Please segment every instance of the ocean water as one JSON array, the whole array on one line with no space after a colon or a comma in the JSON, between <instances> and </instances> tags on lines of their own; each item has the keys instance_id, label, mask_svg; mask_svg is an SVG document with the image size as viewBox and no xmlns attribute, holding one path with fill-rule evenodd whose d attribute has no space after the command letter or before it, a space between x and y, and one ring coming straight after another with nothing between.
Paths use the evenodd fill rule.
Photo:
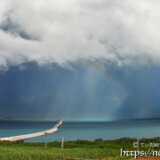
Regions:
<instances>
[{"instance_id":1,"label":"ocean water","mask_svg":"<svg viewBox=\"0 0 160 160\"><path fill-rule=\"evenodd\" d=\"M53 134L43 136L26 140L26 141L33 142L44 142L61 141L61 138L64 137L65 141L70 140L84 139L87 140L94 140L98 138L107 139L116 139L124 137L145 138L160 137L160 119L141 119L136 120L121 120L106 122L108 121L98 122L70 122L64 121L62 125L63 126L60 126L58 131ZM54 126L55 122L47 121L18 121L0 120L0 138L4 137L20 135L24 134L33 133L49 129Z\"/></svg>"}]
</instances>

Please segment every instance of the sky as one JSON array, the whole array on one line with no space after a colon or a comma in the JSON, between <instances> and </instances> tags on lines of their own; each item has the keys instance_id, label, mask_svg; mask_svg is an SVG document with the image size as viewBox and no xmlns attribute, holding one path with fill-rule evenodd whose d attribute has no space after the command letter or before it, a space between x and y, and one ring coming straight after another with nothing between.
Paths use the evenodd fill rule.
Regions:
<instances>
[{"instance_id":1,"label":"sky","mask_svg":"<svg viewBox=\"0 0 160 160\"><path fill-rule=\"evenodd\" d=\"M149 118L160 117L160 84L160 20L160 4L159 0L113 0L68 0L64 1L52 0L31 0L26 1L14 0L0 0L0 103L0 117L9 116L45 119L53 119L62 118L66 120L110 120L122 118Z\"/></svg>"}]
</instances>

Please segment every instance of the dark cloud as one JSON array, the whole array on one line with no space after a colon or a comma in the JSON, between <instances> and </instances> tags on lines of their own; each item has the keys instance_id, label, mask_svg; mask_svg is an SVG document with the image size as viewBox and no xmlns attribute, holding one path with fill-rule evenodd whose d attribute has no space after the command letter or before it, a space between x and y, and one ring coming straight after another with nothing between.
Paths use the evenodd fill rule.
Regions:
<instances>
[{"instance_id":1,"label":"dark cloud","mask_svg":"<svg viewBox=\"0 0 160 160\"><path fill-rule=\"evenodd\" d=\"M159 44L160 39L159 34L160 22L159 24L160 11L159 13L160 2L157 0L154 1L146 0L141 1L137 0L132 1L128 0L120 1L122 0L116 0L112 2L109 0L98 0L94 1L78 0L68 0L63 3L49 0L47 4L44 0L40 1L35 0L23 2L19 0L11 1L8 0L0 2L0 28L1 26L0 35L0 69L3 70L11 66L19 65L28 62L36 61L40 65L46 65L50 63L56 63L65 67L72 62L80 61L80 59L87 60L95 59L111 61L119 66L134 66L138 64L148 65L148 59L154 64L159 64L160 58L159 53L160 49Z\"/></svg>"},{"instance_id":2,"label":"dark cloud","mask_svg":"<svg viewBox=\"0 0 160 160\"><path fill-rule=\"evenodd\" d=\"M13 22L12 22L11 18L8 17L5 21L2 21L0 25L0 29L14 36L18 36L26 40L38 40L38 38L34 37L33 36L28 34L17 24Z\"/></svg>"}]
</instances>

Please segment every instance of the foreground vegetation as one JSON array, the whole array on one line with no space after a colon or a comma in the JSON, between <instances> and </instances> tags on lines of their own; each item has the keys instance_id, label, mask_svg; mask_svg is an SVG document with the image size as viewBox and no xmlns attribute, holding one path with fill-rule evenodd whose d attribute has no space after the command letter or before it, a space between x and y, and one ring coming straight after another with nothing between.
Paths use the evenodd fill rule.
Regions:
<instances>
[{"instance_id":1,"label":"foreground vegetation","mask_svg":"<svg viewBox=\"0 0 160 160\"><path fill-rule=\"evenodd\" d=\"M64 142L64 149L61 149L61 142L39 143L34 143L19 141L21 142L0 142L0 160L62 160L66 158L64 157L69 157L73 159L76 158L92 159L96 159L107 160L107 159L112 160L126 159L126 157L120 157L120 149L122 148L128 150L136 150L133 146L133 142L137 141L136 139L126 138L121 138L123 139L113 140L106 140L98 139L94 141L82 140L72 141L68 141ZM155 142L160 143L160 138L155 138L151 139L141 139L140 142L146 142L144 143ZM143 148L143 150L147 150L147 148ZM160 149L160 147L155 149Z\"/></svg>"}]
</instances>

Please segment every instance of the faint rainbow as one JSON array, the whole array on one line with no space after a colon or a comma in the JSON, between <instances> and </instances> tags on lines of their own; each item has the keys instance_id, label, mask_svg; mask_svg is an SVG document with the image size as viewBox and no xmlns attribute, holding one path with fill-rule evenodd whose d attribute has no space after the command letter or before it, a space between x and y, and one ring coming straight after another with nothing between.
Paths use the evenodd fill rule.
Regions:
<instances>
[{"instance_id":1,"label":"faint rainbow","mask_svg":"<svg viewBox=\"0 0 160 160\"><path fill-rule=\"evenodd\" d=\"M112 78L109 77L109 78L106 76L111 76L110 74L112 73L106 73L109 75L105 75L100 72L99 72L93 68L89 66L85 65L81 63L80 66L80 67L91 75L98 80L105 83L111 84L111 85L115 87L112 88L114 93L120 97L118 98L123 98L128 95L128 92L126 88L121 84L116 81Z\"/></svg>"}]
</instances>

